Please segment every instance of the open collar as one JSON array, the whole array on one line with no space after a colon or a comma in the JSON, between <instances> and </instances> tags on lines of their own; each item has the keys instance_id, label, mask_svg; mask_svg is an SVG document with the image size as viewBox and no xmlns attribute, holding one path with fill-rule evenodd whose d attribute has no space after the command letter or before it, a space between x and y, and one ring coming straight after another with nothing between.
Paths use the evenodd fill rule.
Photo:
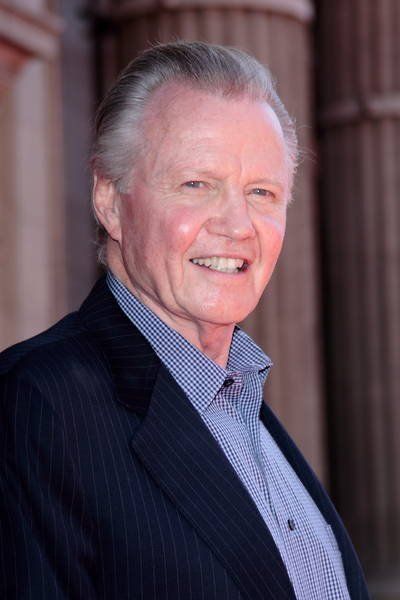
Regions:
<instances>
[{"instance_id":1,"label":"open collar","mask_svg":"<svg viewBox=\"0 0 400 600\"><path fill-rule=\"evenodd\" d=\"M250 600L295 599L294 593L281 557L265 524L254 503L219 446L188 399L167 370L160 362L148 342L123 313L102 278L80 309L81 320L94 338L105 357L116 386L116 401L143 417L131 440L132 451L145 467L148 473L191 524L198 534L209 546L235 582L244 598Z\"/></svg>"},{"instance_id":2,"label":"open collar","mask_svg":"<svg viewBox=\"0 0 400 600\"><path fill-rule=\"evenodd\" d=\"M223 385L225 380L236 376L241 378L243 374L253 373L264 382L272 363L265 354L245 332L236 326L233 332L227 368L224 368L214 362L186 339L177 331L172 328L159 318L153 311L139 300L112 272L108 270L107 277L107 284L122 311L139 330L151 345L157 355L197 410L202 414L206 411Z\"/></svg>"}]
</instances>

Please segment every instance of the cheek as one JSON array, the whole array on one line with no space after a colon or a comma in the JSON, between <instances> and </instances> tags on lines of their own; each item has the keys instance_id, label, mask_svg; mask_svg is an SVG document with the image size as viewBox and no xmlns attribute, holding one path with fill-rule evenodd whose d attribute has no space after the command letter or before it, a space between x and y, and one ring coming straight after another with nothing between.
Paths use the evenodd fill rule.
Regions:
<instances>
[{"instance_id":1,"label":"cheek","mask_svg":"<svg viewBox=\"0 0 400 600\"><path fill-rule=\"evenodd\" d=\"M270 236L270 241L271 249L279 253L282 247L284 238L284 230L278 229L280 230L273 230Z\"/></svg>"},{"instance_id":2,"label":"cheek","mask_svg":"<svg viewBox=\"0 0 400 600\"><path fill-rule=\"evenodd\" d=\"M286 215L280 215L279 217L265 216L263 220L262 226L261 235L264 245L268 245L272 248L280 248L282 245L285 233L286 223Z\"/></svg>"},{"instance_id":3,"label":"cheek","mask_svg":"<svg viewBox=\"0 0 400 600\"><path fill-rule=\"evenodd\" d=\"M169 211L165 215L163 225L163 230L164 234L168 239L168 244L172 251L181 254L187 251L193 244L196 240L202 227L203 220L195 209L179 207Z\"/></svg>"},{"instance_id":4,"label":"cheek","mask_svg":"<svg viewBox=\"0 0 400 600\"><path fill-rule=\"evenodd\" d=\"M284 238L286 221L285 218L279 219L274 219L269 217L264 220L264 226L261 235L261 259L263 264L267 270L273 268L278 258L282 248Z\"/></svg>"}]
</instances>

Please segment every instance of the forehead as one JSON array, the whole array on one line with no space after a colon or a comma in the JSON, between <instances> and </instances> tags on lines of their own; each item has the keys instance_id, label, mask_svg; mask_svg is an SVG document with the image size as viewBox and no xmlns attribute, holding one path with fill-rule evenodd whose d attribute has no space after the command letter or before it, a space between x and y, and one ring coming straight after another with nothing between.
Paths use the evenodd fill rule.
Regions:
<instances>
[{"instance_id":1,"label":"forehead","mask_svg":"<svg viewBox=\"0 0 400 600\"><path fill-rule=\"evenodd\" d=\"M232 168L240 163L240 168L250 167L254 170L275 171L283 171L279 174L282 178L287 171L287 152L280 124L273 110L267 103L243 98L226 98L178 84L169 84L157 89L146 108L143 131L145 139L147 167L152 169L154 173L181 165L183 167L193 164L206 168L217 162Z\"/></svg>"}]
</instances>

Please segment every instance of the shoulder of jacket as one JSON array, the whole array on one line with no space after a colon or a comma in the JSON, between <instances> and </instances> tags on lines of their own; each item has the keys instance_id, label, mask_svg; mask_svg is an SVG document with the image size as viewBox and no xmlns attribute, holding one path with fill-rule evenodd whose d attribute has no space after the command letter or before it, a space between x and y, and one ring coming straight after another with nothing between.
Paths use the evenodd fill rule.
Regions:
<instances>
[{"instance_id":1,"label":"shoulder of jacket","mask_svg":"<svg viewBox=\"0 0 400 600\"><path fill-rule=\"evenodd\" d=\"M84 364L91 361L94 357L98 359L101 352L91 334L82 324L78 312L69 314L47 330L31 338L11 346L0 354L0 377L8 376L31 379L43 371L50 371L53 376L69 374L72 370L81 369Z\"/></svg>"}]
</instances>

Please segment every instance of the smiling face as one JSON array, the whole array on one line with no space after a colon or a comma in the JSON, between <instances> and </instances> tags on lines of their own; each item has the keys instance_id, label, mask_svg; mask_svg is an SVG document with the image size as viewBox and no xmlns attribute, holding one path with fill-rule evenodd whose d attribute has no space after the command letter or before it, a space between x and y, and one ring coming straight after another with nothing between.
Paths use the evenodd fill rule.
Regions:
<instances>
[{"instance_id":1,"label":"smiling face","mask_svg":"<svg viewBox=\"0 0 400 600\"><path fill-rule=\"evenodd\" d=\"M178 85L158 89L146 111L146 150L135 165L131 188L119 201L119 224L111 234L116 241L121 260L116 275L146 304L165 321L181 332L188 327L204 324L231 325L244 319L255 307L271 275L280 252L284 235L289 187L289 173L286 149L279 123L275 114L267 104L243 99L226 99Z\"/></svg>"}]
</instances>

